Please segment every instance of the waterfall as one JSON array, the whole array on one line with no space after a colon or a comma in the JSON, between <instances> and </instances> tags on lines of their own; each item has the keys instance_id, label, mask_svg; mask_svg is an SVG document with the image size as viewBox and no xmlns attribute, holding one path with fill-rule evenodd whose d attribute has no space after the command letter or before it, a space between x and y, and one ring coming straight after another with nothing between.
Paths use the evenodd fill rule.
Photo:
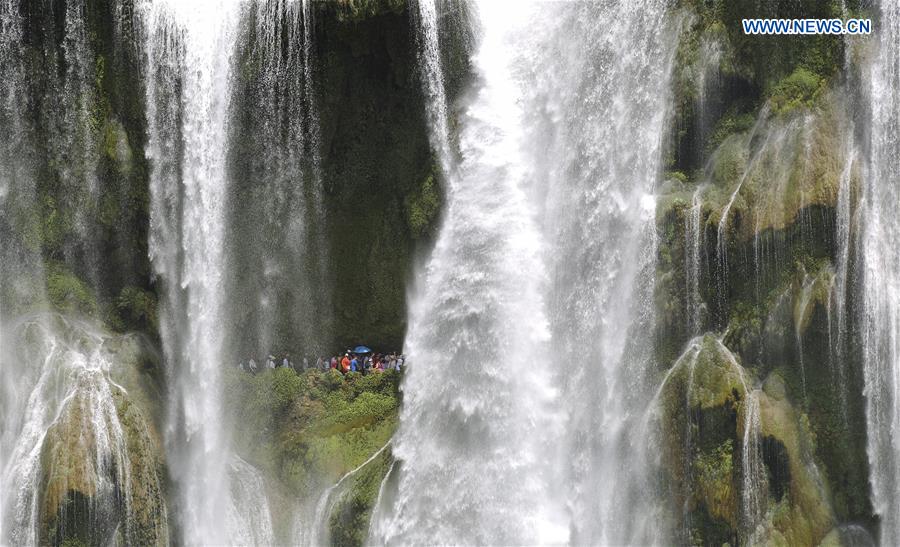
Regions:
<instances>
[{"instance_id":1,"label":"waterfall","mask_svg":"<svg viewBox=\"0 0 900 547\"><path fill-rule=\"evenodd\" d=\"M684 491L684 502L682 508L682 534L684 539L690 539L691 523L691 513L690 508L691 490L694 486L693 460L694 456L693 432L695 425L692 400L694 384L694 376L698 358L702 349L703 337L696 337L690 341L687 348L671 368L662 384L664 385L673 372L684 366L688 366L688 376L685 388L684 413L684 449L683 453Z\"/></svg>"},{"instance_id":2,"label":"waterfall","mask_svg":"<svg viewBox=\"0 0 900 547\"><path fill-rule=\"evenodd\" d=\"M178 487L178 507L185 544L222 544L247 536L240 520L223 521L237 489L229 486L229 443L222 419L222 396L219 376L223 366L226 317L224 298L226 211L229 186L226 163L232 64L240 10L238 3L214 0L187 3L174 0L142 3L140 15L147 49L147 104L150 141L147 154L153 163L150 186L151 198L150 254L153 270L163 286L160 326L170 386L166 439L171 473Z\"/></svg>"},{"instance_id":3,"label":"waterfall","mask_svg":"<svg viewBox=\"0 0 900 547\"><path fill-rule=\"evenodd\" d=\"M415 0L414 4L413 19L416 24L416 45L428 112L428 121L431 129L430 133L431 145L437 156L444 174L450 173L452 166L452 156L448 126L447 99L446 95L438 32L438 7L435 0Z\"/></svg>"},{"instance_id":4,"label":"waterfall","mask_svg":"<svg viewBox=\"0 0 900 547\"><path fill-rule=\"evenodd\" d=\"M260 0L256 2L145 0L138 12L146 45L147 110L150 139L147 156L152 160L150 252L152 266L162 288L161 332L171 386L167 441L187 543L273 543L273 526L263 479L250 463L231 455L230 425L224 421L220 371L235 360L275 353L319 351L330 335L330 295L327 271L318 114L314 89L315 64L312 3L308 0Z\"/></svg>"},{"instance_id":5,"label":"waterfall","mask_svg":"<svg viewBox=\"0 0 900 547\"><path fill-rule=\"evenodd\" d=\"M900 544L900 410L900 246L900 219L896 210L900 197L900 188L897 183L900 178L900 53L896 46L900 37L900 0L881 0L880 29L874 38L876 50L870 69L871 88L870 155L869 177L863 202L864 230L862 238L862 260L864 291L862 307L862 336L867 422L867 446L870 468L871 499L875 513L880 517L880 542L883 546Z\"/></svg>"},{"instance_id":6,"label":"waterfall","mask_svg":"<svg viewBox=\"0 0 900 547\"><path fill-rule=\"evenodd\" d=\"M273 544L274 538L271 508L265 492L264 480L260 472L248 463L237 456L233 456L227 468L231 491L226 514L229 527L229 542L234 545L257 545L264 546Z\"/></svg>"},{"instance_id":7,"label":"waterfall","mask_svg":"<svg viewBox=\"0 0 900 547\"><path fill-rule=\"evenodd\" d=\"M540 363L546 363L549 332L542 298L544 275L540 267L541 237L526 189L522 88L514 79L514 37L531 10L512 9L497 2L477 6L484 30L481 46L472 61L480 83L476 97L461 119L460 166L447 175L446 216L434 250L412 302L405 351L409 358L401 423L393 453L405 463L399 478L399 494L391 517L377 525L376 542L498 544L565 541L556 513L563 510L548 499L551 486L546 452L554 447L551 404L556 396Z\"/></svg>"},{"instance_id":8,"label":"waterfall","mask_svg":"<svg viewBox=\"0 0 900 547\"><path fill-rule=\"evenodd\" d=\"M232 332L228 354L247 359L249 351L258 354L320 351L330 334L330 296L326 270L325 221L321 183L319 127L314 86L313 19L309 0L267 0L251 5L238 42L237 63L253 69L237 70L232 92L234 96L232 140L228 153L233 196L224 219L229 232L227 256L229 291L237 296L227 311Z\"/></svg>"},{"instance_id":9,"label":"waterfall","mask_svg":"<svg viewBox=\"0 0 900 547\"><path fill-rule=\"evenodd\" d=\"M682 16L671 12L668 1L612 2L569 9L563 25L554 29L554 40L544 66L553 67L548 89L535 88L543 94L539 106L550 111L546 135L555 135L548 155L540 150L546 145L538 140L531 153L546 162L547 206L544 215L552 279L548 302L552 302L553 360L567 365L556 368L562 380L568 416L566 460L570 473L573 542L585 544L649 544L667 541L670 532L657 511L659 498L650 471L657 450L653 437L642 435L638 426L653 388L649 372L655 369L652 336L655 327L653 297L657 251L654 191L662 168L662 138L669 121L671 68Z\"/></svg>"},{"instance_id":10,"label":"waterfall","mask_svg":"<svg viewBox=\"0 0 900 547\"><path fill-rule=\"evenodd\" d=\"M817 281L817 277L804 273L804 277L801 283L798 301L795 305L794 316L794 332L798 363L800 369L801 387L803 398L805 399L807 395L806 388L806 374L804 360L803 333L804 325L804 318L809 312L810 301L812 296L813 288Z\"/></svg>"},{"instance_id":11,"label":"waterfall","mask_svg":"<svg viewBox=\"0 0 900 547\"><path fill-rule=\"evenodd\" d=\"M448 169L440 148L449 141L443 122L446 107L432 22L433 4L419 2L420 59L431 110L432 143L445 171L445 216L431 258L416 280L405 350L410 360L394 453L400 462L394 506L375 522L372 540L381 543L616 543L661 541L655 515L644 509L652 490L641 456L644 441L630 436L645 407L652 347L645 338L652 326L653 265L655 261L655 185L661 169L661 147L668 110L668 85L677 29L664 1L585 4L482 2L473 7L480 37L472 62L476 78L470 100L459 115L459 160Z\"/></svg>"}]
</instances>

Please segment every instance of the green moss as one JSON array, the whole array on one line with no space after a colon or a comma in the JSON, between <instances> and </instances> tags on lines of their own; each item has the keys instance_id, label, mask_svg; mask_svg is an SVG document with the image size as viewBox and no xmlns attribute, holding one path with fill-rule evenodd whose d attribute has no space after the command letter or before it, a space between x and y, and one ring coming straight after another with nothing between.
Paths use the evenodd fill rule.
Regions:
<instances>
[{"instance_id":1,"label":"green moss","mask_svg":"<svg viewBox=\"0 0 900 547\"><path fill-rule=\"evenodd\" d=\"M66 313L78 313L86 315L94 315L98 309L96 299L90 287L61 264L52 264L48 266L47 279L47 295L50 303L56 310Z\"/></svg>"},{"instance_id":2,"label":"green moss","mask_svg":"<svg viewBox=\"0 0 900 547\"><path fill-rule=\"evenodd\" d=\"M440 208L440 193L433 173L428 175L417 190L407 196L404 203L405 214L410 232L417 239L427 234L431 228Z\"/></svg>"},{"instance_id":3,"label":"green moss","mask_svg":"<svg viewBox=\"0 0 900 547\"><path fill-rule=\"evenodd\" d=\"M751 113L746 112L742 113L732 109L720 118L716 124L708 144L709 150L714 150L722 144L728 137L748 131L753 127L755 120L755 116ZM719 179L723 177L723 173L719 173Z\"/></svg>"},{"instance_id":4,"label":"green moss","mask_svg":"<svg viewBox=\"0 0 900 547\"><path fill-rule=\"evenodd\" d=\"M821 480L814 460L815 448L815 437L804 414L797 413L786 399L774 400L765 393L761 393L760 400L761 435L775 438L785 446L790 474L789 495L783 503L768 511L766 526L770 534L774 530L790 545L817 545L835 524L828 485Z\"/></svg>"},{"instance_id":5,"label":"green moss","mask_svg":"<svg viewBox=\"0 0 900 547\"><path fill-rule=\"evenodd\" d=\"M342 476L365 462L391 438L397 426L397 414L400 402L399 385L401 375L393 371L366 375L311 371L298 375L288 368L252 375L230 368L224 374L225 394L235 412L237 448L243 457L262 470L274 483L282 485L285 496L315 499ZM379 471L372 471L367 467L349 490L343 492L334 514L343 514L337 518L344 530L339 535L358 529L359 507L372 493L356 490L369 482L368 473L375 473L371 480L379 483L386 469L385 461L369 465ZM342 507L357 507L344 515Z\"/></svg>"},{"instance_id":6,"label":"green moss","mask_svg":"<svg viewBox=\"0 0 900 547\"><path fill-rule=\"evenodd\" d=\"M675 170L677 171L668 171L665 175L665 179L672 179L679 182L679 183L684 184L688 182L688 177L685 173Z\"/></svg>"}]
</instances>

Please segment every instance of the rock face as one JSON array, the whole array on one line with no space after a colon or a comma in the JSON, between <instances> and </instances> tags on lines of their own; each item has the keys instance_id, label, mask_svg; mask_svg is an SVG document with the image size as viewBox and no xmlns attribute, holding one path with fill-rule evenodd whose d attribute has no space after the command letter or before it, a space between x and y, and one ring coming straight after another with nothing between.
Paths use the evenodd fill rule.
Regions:
<instances>
[{"instance_id":1,"label":"rock face","mask_svg":"<svg viewBox=\"0 0 900 547\"><path fill-rule=\"evenodd\" d=\"M744 2L681 3L694 15L681 44L673 151L657 212L660 239L657 296L661 320L657 351L665 384L659 398L664 418L661 433L669 462L665 465L681 515L684 541L705 543L736 542L816 545L826 537L875 536L877 525L870 506L857 315L853 308L860 286L855 253L863 167L854 122L860 76L840 60L862 54L859 45L824 38L804 43L791 39L750 40L735 33L733 23L757 9ZM822 4L771 2L758 17L787 17L794 10L830 10ZM771 66L754 63L768 53Z\"/></svg>"},{"instance_id":2,"label":"rock face","mask_svg":"<svg viewBox=\"0 0 900 547\"><path fill-rule=\"evenodd\" d=\"M166 508L159 474L159 447L151 432L145 414L130 400L127 392L106 380L99 371L79 375L75 389L56 422L47 433L41 450L42 494L40 525L42 532L41 542L57 544L76 539L88 544L123 544L164 545L168 543Z\"/></svg>"},{"instance_id":3,"label":"rock face","mask_svg":"<svg viewBox=\"0 0 900 547\"><path fill-rule=\"evenodd\" d=\"M789 545L815 545L836 525L830 490L821 472L815 454L815 440L807 418L798 412L786 397L786 388L776 372L765 381L763 390L753 389L754 379L718 338L708 334L694 340L667 376L658 398L660 423L665 456L662 460L676 507L683 508L683 539L690 542L719 543L769 543Z\"/></svg>"}]
</instances>

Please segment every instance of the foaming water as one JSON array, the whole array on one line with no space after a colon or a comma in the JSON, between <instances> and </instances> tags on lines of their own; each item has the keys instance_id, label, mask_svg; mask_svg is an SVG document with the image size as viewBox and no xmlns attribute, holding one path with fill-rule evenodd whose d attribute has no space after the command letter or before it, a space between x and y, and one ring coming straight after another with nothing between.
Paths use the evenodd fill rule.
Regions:
<instances>
[{"instance_id":1,"label":"foaming water","mask_svg":"<svg viewBox=\"0 0 900 547\"><path fill-rule=\"evenodd\" d=\"M377 543L654 543L665 535L652 507L655 494L645 465L645 440L628 440L645 409L651 346L638 338L652 330L655 188L660 170L662 136L668 115L668 81L677 30L664 1L587 4L481 2L473 8L480 40L472 60L476 78L470 101L459 117L459 161L442 161L446 183L445 218L432 256L417 280L405 350L411 360L404 387L404 406L394 452L399 461L391 509L378 508L370 539ZM420 2L420 56L431 106L432 146L443 156L446 105L430 3Z\"/></svg>"},{"instance_id":2,"label":"foaming water","mask_svg":"<svg viewBox=\"0 0 900 547\"><path fill-rule=\"evenodd\" d=\"M446 215L436 246L410 309L410 325L405 350L410 360L404 391L404 405L394 455L405 462L399 477L397 501L390 515L374 525L373 540L379 543L429 543L506 544L565 541L567 537L562 505L551 497L552 483L546 455L555 448L552 404L557 395L540 364L546 362L549 333L542 294L546 280L540 265L542 238L535 219L536 208L527 195L523 90L513 73L519 67L515 39L534 10L529 6L513 10L498 3L477 6L484 32L480 47L473 60L479 83L476 97L461 119L460 164L447 176Z\"/></svg>"}]
</instances>

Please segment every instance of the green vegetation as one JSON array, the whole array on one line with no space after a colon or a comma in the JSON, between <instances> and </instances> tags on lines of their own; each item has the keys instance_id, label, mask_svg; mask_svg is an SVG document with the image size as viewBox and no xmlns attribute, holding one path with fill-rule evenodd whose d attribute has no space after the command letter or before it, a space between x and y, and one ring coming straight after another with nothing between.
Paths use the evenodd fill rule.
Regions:
<instances>
[{"instance_id":1,"label":"green vegetation","mask_svg":"<svg viewBox=\"0 0 900 547\"><path fill-rule=\"evenodd\" d=\"M818 95L824 91L825 80L820 76L803 67L798 67L793 73L774 85L769 101L772 107L773 112L783 115L799 107L811 107Z\"/></svg>"},{"instance_id":2,"label":"green vegetation","mask_svg":"<svg viewBox=\"0 0 900 547\"><path fill-rule=\"evenodd\" d=\"M363 469L360 474L354 481L354 485L340 499L332 511L328 524L331 538L331 544L349 547L364 545L369 527L370 516L377 498L382 480L388 472L393 461L390 451L386 451Z\"/></svg>"},{"instance_id":3,"label":"green vegetation","mask_svg":"<svg viewBox=\"0 0 900 547\"><path fill-rule=\"evenodd\" d=\"M116 307L122 318L130 325L139 325L143 331L154 332L158 329L157 316L157 301L155 293L136 287L129 286L123 288L116 300Z\"/></svg>"},{"instance_id":4,"label":"green vegetation","mask_svg":"<svg viewBox=\"0 0 900 547\"><path fill-rule=\"evenodd\" d=\"M93 292L90 287L61 264L51 264L47 269L47 296L52 306L59 311L66 313L75 313L91 315L97 311L97 303Z\"/></svg>"},{"instance_id":5,"label":"green vegetation","mask_svg":"<svg viewBox=\"0 0 900 547\"><path fill-rule=\"evenodd\" d=\"M432 172L422 183L420 188L406 197L405 202L405 212L410 232L417 239L425 235L433 226L433 222L439 211L441 202L439 189Z\"/></svg>"},{"instance_id":6,"label":"green vegetation","mask_svg":"<svg viewBox=\"0 0 900 547\"><path fill-rule=\"evenodd\" d=\"M738 505L736 500L737 490L732 486L736 484L735 479L740 476L740 470L735 470L733 463L733 440L728 438L709 453L700 452L693 463L694 476L699 497L704 500L707 512L715 519L729 523L734 529L737 525L738 519L737 509Z\"/></svg>"},{"instance_id":7,"label":"green vegetation","mask_svg":"<svg viewBox=\"0 0 900 547\"><path fill-rule=\"evenodd\" d=\"M401 375L394 371L364 375L350 373L345 377L335 371L324 372L311 371L298 375L289 369L278 368L274 371L253 375L230 369L225 376L226 400L235 413L232 417L236 430L237 449L246 459L264 471L275 487L291 497L315 501L317 496L334 484L345 474L362 464L386 444L396 430L400 400L399 386ZM341 545L358 544L364 539L368 524L368 516L380 483L392 460L388 452L365 467L340 494L332 513L330 527L335 538L341 538Z\"/></svg>"}]
</instances>

